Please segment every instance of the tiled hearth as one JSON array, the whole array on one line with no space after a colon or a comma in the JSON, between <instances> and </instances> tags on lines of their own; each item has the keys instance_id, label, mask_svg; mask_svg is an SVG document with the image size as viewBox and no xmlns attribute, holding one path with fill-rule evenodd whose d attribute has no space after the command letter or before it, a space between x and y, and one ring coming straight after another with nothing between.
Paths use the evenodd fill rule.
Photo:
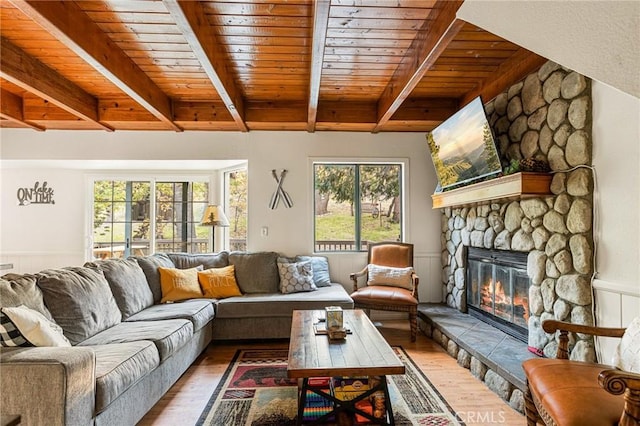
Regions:
<instances>
[{"instance_id":1,"label":"tiled hearth","mask_svg":"<svg viewBox=\"0 0 640 426\"><path fill-rule=\"evenodd\" d=\"M474 376L485 383L488 387L506 401L515 409L524 413L524 402L525 378L521 365L524 360L537 357L527 350L527 344L475 318L456 309L443 304L420 303L418 311L419 328L426 336L431 338L442 346L462 366L469 369Z\"/></svg>"}]
</instances>

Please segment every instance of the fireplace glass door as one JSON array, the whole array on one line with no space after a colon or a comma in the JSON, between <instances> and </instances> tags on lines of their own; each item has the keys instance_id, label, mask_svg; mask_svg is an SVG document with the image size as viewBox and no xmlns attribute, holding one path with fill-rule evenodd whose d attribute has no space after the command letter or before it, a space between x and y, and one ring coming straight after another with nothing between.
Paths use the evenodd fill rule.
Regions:
<instances>
[{"instance_id":1,"label":"fireplace glass door","mask_svg":"<svg viewBox=\"0 0 640 426\"><path fill-rule=\"evenodd\" d=\"M526 271L526 261L513 262L510 256L496 255L496 251L489 251L483 256L478 257L476 251L468 257L467 294L467 302L470 313L503 330L522 339L526 337L529 314L528 292L530 281Z\"/></svg>"}]
</instances>

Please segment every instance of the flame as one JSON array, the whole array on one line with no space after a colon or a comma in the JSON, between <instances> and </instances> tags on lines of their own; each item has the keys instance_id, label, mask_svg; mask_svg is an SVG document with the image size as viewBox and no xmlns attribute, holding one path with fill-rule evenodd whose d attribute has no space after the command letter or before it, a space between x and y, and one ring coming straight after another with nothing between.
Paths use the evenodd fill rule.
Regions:
<instances>
[{"instance_id":1,"label":"flame","mask_svg":"<svg viewBox=\"0 0 640 426\"><path fill-rule=\"evenodd\" d=\"M505 289L501 281L497 281L494 283L493 279L489 279L486 285L482 287L481 296L481 300L480 307L486 307L491 308L493 305L492 297L495 293L495 306L506 305L513 305L515 307L521 307L523 311L522 317L526 323L529 318L529 311L528 298L525 296L516 295L513 299L505 293Z\"/></svg>"}]
</instances>

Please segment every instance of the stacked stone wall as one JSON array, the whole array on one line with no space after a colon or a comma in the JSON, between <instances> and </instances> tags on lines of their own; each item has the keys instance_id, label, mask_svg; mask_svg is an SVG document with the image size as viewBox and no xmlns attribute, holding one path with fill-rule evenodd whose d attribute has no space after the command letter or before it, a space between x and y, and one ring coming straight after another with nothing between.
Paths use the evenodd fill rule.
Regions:
<instances>
[{"instance_id":1,"label":"stacked stone wall","mask_svg":"<svg viewBox=\"0 0 640 426\"><path fill-rule=\"evenodd\" d=\"M553 357L557 346L556 337L543 331L540 323L548 318L593 326L591 277L593 270L593 176L591 168L591 82L586 77L548 61L538 72L531 74L486 104L485 108L505 166L514 159L531 158L546 160L552 171L551 196L507 201L495 201L469 207L445 208L442 215L442 260L443 294L448 306L466 310L465 282L466 246L528 252L527 270L532 282L529 294L529 345ZM588 336L574 335L571 341L571 358L588 361L595 360L593 341Z\"/></svg>"}]
</instances>

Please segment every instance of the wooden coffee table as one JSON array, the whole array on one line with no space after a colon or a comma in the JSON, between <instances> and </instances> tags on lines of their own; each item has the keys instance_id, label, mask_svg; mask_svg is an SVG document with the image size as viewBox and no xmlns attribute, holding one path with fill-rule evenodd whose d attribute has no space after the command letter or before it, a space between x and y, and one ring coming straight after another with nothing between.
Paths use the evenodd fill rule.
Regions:
<instances>
[{"instance_id":1,"label":"wooden coffee table","mask_svg":"<svg viewBox=\"0 0 640 426\"><path fill-rule=\"evenodd\" d=\"M350 416L358 414L377 424L394 425L393 413L385 375L405 374L405 367L389 345L362 310L345 310L343 314L345 327L352 331L344 340L329 340L327 335L317 334L314 326L325 314L323 310L305 311L293 311L291 338L289 348L287 372L290 378L302 379L299 395L298 424L302 423L304 408L308 390L332 401L334 405L333 411L308 424L320 424L334 417L339 424L345 413ZM361 377L379 377L381 380L369 380L378 383L362 394L351 400L340 400L322 390L324 386L320 387L309 385L309 378L342 376ZM364 400L381 391L383 393L386 412L384 417L376 418L356 407L356 402Z\"/></svg>"}]
</instances>

